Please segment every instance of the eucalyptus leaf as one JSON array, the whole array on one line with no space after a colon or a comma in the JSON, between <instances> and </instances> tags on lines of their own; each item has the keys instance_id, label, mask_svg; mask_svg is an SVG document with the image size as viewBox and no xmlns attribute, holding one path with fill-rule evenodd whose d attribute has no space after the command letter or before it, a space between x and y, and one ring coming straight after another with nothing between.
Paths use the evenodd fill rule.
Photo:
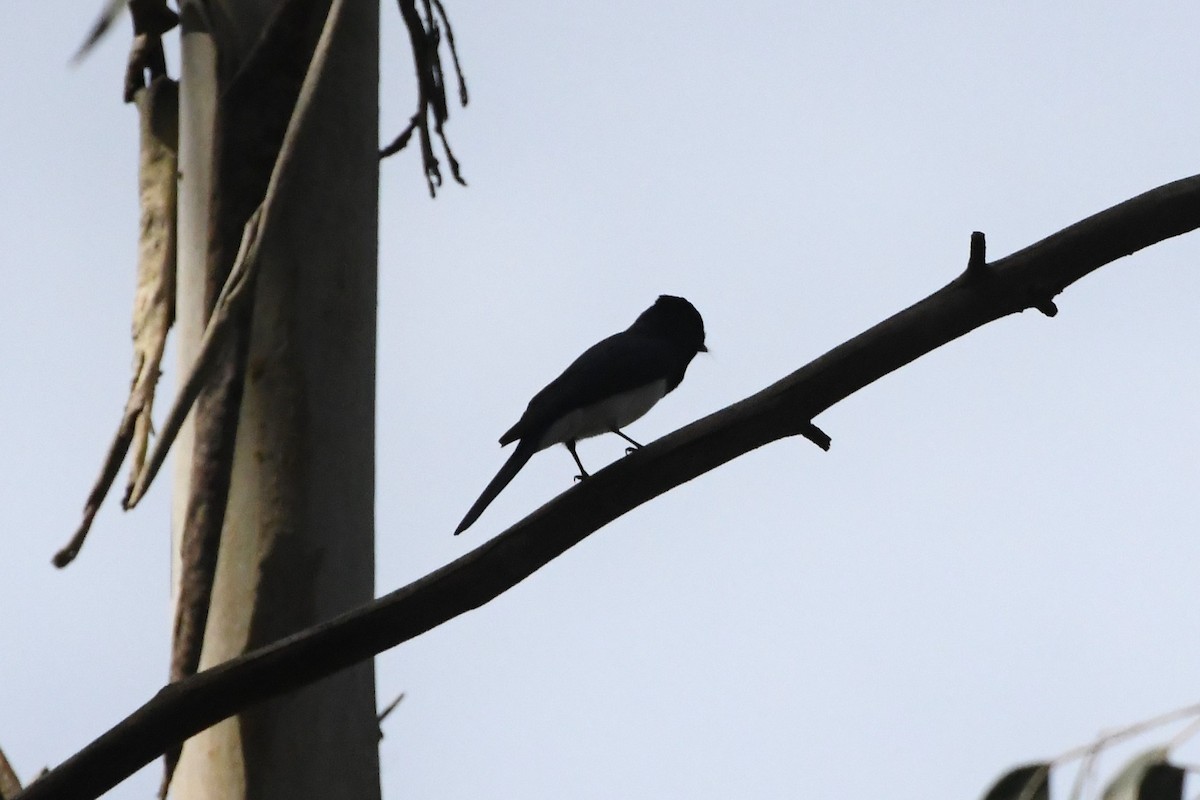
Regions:
<instances>
[{"instance_id":1,"label":"eucalyptus leaf","mask_svg":"<svg viewBox=\"0 0 1200 800\"><path fill-rule=\"evenodd\" d=\"M1168 748L1158 747L1141 754L1130 761L1104 790L1103 800L1181 800L1183 794L1184 770L1167 763Z\"/></svg>"},{"instance_id":2,"label":"eucalyptus leaf","mask_svg":"<svg viewBox=\"0 0 1200 800\"><path fill-rule=\"evenodd\" d=\"M1033 763L1014 768L999 778L984 796L983 800L1049 800L1049 772L1051 765L1047 763Z\"/></svg>"}]
</instances>

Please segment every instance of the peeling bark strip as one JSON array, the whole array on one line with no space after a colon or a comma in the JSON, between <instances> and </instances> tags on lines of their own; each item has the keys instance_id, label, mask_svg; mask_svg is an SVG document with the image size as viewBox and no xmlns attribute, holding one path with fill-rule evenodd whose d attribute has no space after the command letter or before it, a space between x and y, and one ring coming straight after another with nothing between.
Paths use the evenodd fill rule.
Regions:
<instances>
[{"instance_id":1,"label":"peeling bark strip","mask_svg":"<svg viewBox=\"0 0 1200 800\"><path fill-rule=\"evenodd\" d=\"M133 318L134 362L134 396L142 395L134 429L129 476L130 484L143 465L152 428L153 401L168 332L174 321L176 260L177 250L178 84L169 78L159 77L144 91L139 91L135 98L141 115L142 139L139 185L141 206L138 279Z\"/></svg>"},{"instance_id":2,"label":"peeling bark strip","mask_svg":"<svg viewBox=\"0 0 1200 800\"><path fill-rule=\"evenodd\" d=\"M0 800L10 800L18 795L22 790L22 786L19 778L4 754L3 750L0 750Z\"/></svg>"},{"instance_id":3,"label":"peeling bark strip","mask_svg":"<svg viewBox=\"0 0 1200 800\"><path fill-rule=\"evenodd\" d=\"M133 450L127 498L143 465L152 424L152 406L167 335L174 322L177 216L178 132L178 83L168 78L160 36L178 24L178 16L166 6L164 0L131 0L128 4L135 34L128 57L123 95L125 102L137 103L140 125L139 196L141 210L137 283L133 313L134 360L132 385L125 411L98 478L86 502L82 522L69 542L52 559L59 569L73 561L85 541L95 516L132 444ZM109 28L128 0L108 0L91 32L73 59L76 63L83 59Z\"/></svg>"},{"instance_id":4,"label":"peeling bark strip","mask_svg":"<svg viewBox=\"0 0 1200 800\"><path fill-rule=\"evenodd\" d=\"M760 392L647 445L579 483L482 546L409 585L349 613L166 687L131 715L27 789L22 800L85 800L99 796L165 751L171 745L258 702L300 688L415 637L502 594L612 520L667 491L767 443L802 433L815 415L903 365L991 321L1047 302L1069 285L1102 266L1161 241L1200 228L1200 175L1157 188L1088 218L1014 254L987 265L978 239L971 268L935 293L832 350Z\"/></svg>"},{"instance_id":5,"label":"peeling bark strip","mask_svg":"<svg viewBox=\"0 0 1200 800\"><path fill-rule=\"evenodd\" d=\"M142 468L151 427L151 413L168 331L174 322L177 197L178 85L167 77L159 77L135 96L140 122L139 195L141 213L136 289L133 307L133 378L124 413L97 480L85 504L82 523L68 544L52 559L56 567L64 567L76 557L131 445L133 450L130 468L130 482Z\"/></svg>"}]
</instances>

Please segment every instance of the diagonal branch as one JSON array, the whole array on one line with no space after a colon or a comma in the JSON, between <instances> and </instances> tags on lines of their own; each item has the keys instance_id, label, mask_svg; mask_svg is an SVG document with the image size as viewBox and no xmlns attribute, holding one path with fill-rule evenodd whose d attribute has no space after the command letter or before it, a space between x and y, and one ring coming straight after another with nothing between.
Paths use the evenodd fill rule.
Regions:
<instances>
[{"instance_id":1,"label":"diagonal branch","mask_svg":"<svg viewBox=\"0 0 1200 800\"><path fill-rule=\"evenodd\" d=\"M167 687L115 727L26 789L23 800L95 798L149 762L167 747L255 703L308 684L415 637L500 595L607 523L656 496L769 442L803 433L815 415L890 372L988 322L1033 307L1051 308L1051 299L1069 285L1102 266L1148 246L1200 227L1200 175L1168 184L1101 212L993 264L984 263L982 240L977 241L972 268L935 293L836 348L760 392L662 438L592 475L482 546L413 583L356 610Z\"/></svg>"},{"instance_id":2,"label":"diagonal branch","mask_svg":"<svg viewBox=\"0 0 1200 800\"><path fill-rule=\"evenodd\" d=\"M131 509L139 502L158 473L187 416L218 362L217 357L234 328L234 324L250 300L259 262L258 256L263 214L266 201L247 221L238 256L208 321L194 361L183 381L149 457L135 477L132 476L123 504L126 509Z\"/></svg>"},{"instance_id":3,"label":"diagonal branch","mask_svg":"<svg viewBox=\"0 0 1200 800\"><path fill-rule=\"evenodd\" d=\"M135 36L147 35L155 39L160 39L162 35L176 26L179 20L179 15L167 7L165 0L106 0L104 6L82 44L72 59L73 63L78 63L84 59L107 32L125 6L129 4ZM131 101L132 96L126 96L126 102Z\"/></svg>"}]
</instances>

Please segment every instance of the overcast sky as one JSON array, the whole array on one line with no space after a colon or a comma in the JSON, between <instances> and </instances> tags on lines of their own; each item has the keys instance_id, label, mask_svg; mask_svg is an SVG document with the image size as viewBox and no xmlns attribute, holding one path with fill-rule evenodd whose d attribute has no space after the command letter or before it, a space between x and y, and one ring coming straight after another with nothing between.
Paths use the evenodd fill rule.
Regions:
<instances>
[{"instance_id":1,"label":"overcast sky","mask_svg":"<svg viewBox=\"0 0 1200 800\"><path fill-rule=\"evenodd\" d=\"M380 700L407 693L381 744L384 798L976 798L1010 764L1057 755L1105 730L1200 700L1197 503L1200 235L1189 234L1103 268L1060 295L1054 320L1031 311L987 326L872 385L816 420L834 439L828 454L801 440L773 444L701 477L615 522L497 600L377 659ZM378 593L392 590L464 553L571 485L574 466L562 447L538 455L466 535L450 533L506 455L495 443L538 390L588 345L626 326L662 292L687 296L704 315L712 355L695 359L682 386L628 431L648 441L752 393L951 280L965 267L970 231L984 230L995 259L1145 190L1198 172L1200 6L1192 2L822 3L718 2L488 3L453 0L448 4L471 89L470 109L454 112L448 131L469 183L429 199L413 152L382 164L378 401ZM6 3L2 23L0 391L0 745L25 779L70 755L152 695L166 678L168 650L168 485L162 482L133 514L106 503L78 563L60 573L48 561L72 530L126 398L136 225L134 109L120 103L126 23L78 69L67 66L101 2ZM381 138L390 140L413 111L413 71L394 5L386 2ZM624 441L608 436L579 446L590 469L622 456ZM148 798L159 782L157 763L110 793L113 798Z\"/></svg>"}]
</instances>

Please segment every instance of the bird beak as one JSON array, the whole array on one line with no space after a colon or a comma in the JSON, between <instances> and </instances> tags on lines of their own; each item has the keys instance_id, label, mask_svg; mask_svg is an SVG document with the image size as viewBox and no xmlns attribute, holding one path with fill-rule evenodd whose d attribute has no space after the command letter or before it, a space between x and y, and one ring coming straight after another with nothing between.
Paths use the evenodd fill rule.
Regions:
<instances>
[{"instance_id":1,"label":"bird beak","mask_svg":"<svg viewBox=\"0 0 1200 800\"><path fill-rule=\"evenodd\" d=\"M709 352L707 347L703 344L701 344L699 349L699 353L700 352L706 353Z\"/></svg>"}]
</instances>

